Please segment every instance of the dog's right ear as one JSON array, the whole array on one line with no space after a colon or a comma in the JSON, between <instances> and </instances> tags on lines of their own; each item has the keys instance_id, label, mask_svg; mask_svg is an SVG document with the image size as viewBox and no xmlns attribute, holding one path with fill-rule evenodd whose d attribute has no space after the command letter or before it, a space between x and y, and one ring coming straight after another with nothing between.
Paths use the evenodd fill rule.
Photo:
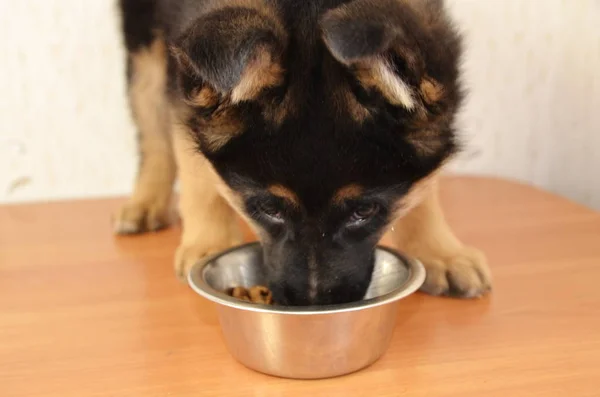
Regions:
<instances>
[{"instance_id":1,"label":"dog's right ear","mask_svg":"<svg viewBox=\"0 0 600 397\"><path fill-rule=\"evenodd\" d=\"M249 2L244 6L231 6L215 9L200 17L175 43L171 48L171 53L179 69L195 87L186 87L197 94L203 91L203 95L225 97L232 103L252 100L265 88L280 84L283 79L281 60L287 41L286 33L277 15L261 2Z\"/></svg>"}]
</instances>

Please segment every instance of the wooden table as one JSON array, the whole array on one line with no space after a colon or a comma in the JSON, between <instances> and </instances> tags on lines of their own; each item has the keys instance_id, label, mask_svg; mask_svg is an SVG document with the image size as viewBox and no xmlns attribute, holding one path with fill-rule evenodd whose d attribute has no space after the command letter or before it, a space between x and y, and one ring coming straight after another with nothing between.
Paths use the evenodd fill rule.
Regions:
<instances>
[{"instance_id":1,"label":"wooden table","mask_svg":"<svg viewBox=\"0 0 600 397\"><path fill-rule=\"evenodd\" d=\"M431 397L600 396L600 214L557 197L525 186L499 180L452 177L442 183L443 200L450 221L463 239L487 251L495 278L494 295L478 301L462 301L413 295L401 307L400 319L390 351L372 367L352 375L325 381L294 381L265 376L246 369L231 358L223 344L213 306L176 281L171 264L179 233L177 228L141 237L113 237L108 217L122 200L81 201L0 207L0 397L73 396L142 397L191 396L422 396Z\"/></svg>"}]
</instances>

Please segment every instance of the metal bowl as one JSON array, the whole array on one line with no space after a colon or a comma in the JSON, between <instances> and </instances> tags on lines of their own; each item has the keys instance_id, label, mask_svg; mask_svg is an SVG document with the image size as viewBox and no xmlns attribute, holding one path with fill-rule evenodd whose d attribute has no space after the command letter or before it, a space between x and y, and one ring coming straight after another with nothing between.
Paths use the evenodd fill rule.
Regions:
<instances>
[{"instance_id":1,"label":"metal bowl","mask_svg":"<svg viewBox=\"0 0 600 397\"><path fill-rule=\"evenodd\" d=\"M271 306L249 303L231 297L222 291L235 286L243 286L247 288L264 283L264 277L261 273L262 249L257 242L228 250L194 266L188 276L189 285L200 295L216 303L219 319L226 344L231 354L244 365L259 372L281 377L300 379L315 379L333 377L357 371L373 363L381 357L388 348L395 326L399 300L415 292L424 283L425 271L420 262L384 248L376 248L375 265L372 280L363 300L345 304L321 306Z\"/></svg>"}]
</instances>

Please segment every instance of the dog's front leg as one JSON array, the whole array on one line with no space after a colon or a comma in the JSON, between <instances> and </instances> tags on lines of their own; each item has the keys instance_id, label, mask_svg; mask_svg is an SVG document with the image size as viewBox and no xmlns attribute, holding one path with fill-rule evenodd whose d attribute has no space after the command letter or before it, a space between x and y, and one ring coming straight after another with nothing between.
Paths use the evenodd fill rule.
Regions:
<instances>
[{"instance_id":1,"label":"dog's front leg","mask_svg":"<svg viewBox=\"0 0 600 397\"><path fill-rule=\"evenodd\" d=\"M463 245L454 234L445 219L439 202L437 182L435 178L424 185L418 193L411 193L413 198L419 196L419 203L397 221L387 237L400 250L419 259L426 266L427 276L421 290L432 295L441 295L468 298L480 297L491 289L491 275L484 255L476 249Z\"/></svg>"},{"instance_id":2,"label":"dog's front leg","mask_svg":"<svg viewBox=\"0 0 600 397\"><path fill-rule=\"evenodd\" d=\"M179 208L183 226L182 238L175 257L175 273L182 281L186 278L190 267L199 260L220 251L238 244L242 241L242 235L235 212L218 191L219 178L206 158L198 151L196 146L183 127L174 126L174 146L180 179L180 197Z\"/></svg>"}]
</instances>

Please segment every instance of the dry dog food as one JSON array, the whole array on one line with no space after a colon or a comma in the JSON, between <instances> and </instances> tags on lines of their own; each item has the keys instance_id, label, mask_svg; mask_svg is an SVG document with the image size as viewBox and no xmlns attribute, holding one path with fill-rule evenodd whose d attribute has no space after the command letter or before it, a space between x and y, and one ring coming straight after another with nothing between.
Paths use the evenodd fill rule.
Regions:
<instances>
[{"instance_id":1,"label":"dry dog food","mask_svg":"<svg viewBox=\"0 0 600 397\"><path fill-rule=\"evenodd\" d=\"M228 295L238 299L254 303L272 305L270 304L274 304L271 291L266 287L258 285L247 289L243 287L236 287L228 289L226 292Z\"/></svg>"}]
</instances>

